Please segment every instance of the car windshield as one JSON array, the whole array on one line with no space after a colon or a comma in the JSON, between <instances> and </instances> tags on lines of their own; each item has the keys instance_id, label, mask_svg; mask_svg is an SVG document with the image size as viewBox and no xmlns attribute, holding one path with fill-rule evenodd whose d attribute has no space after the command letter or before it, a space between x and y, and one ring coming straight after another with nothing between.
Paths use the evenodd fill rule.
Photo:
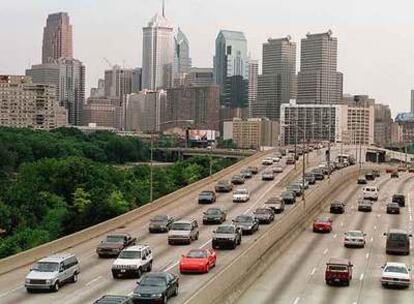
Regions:
<instances>
[{"instance_id":1,"label":"car windshield","mask_svg":"<svg viewBox=\"0 0 414 304\"><path fill-rule=\"evenodd\" d=\"M327 222L325 223L330 222L330 218L326 217L320 217L316 220L319 222Z\"/></svg>"},{"instance_id":2,"label":"car windshield","mask_svg":"<svg viewBox=\"0 0 414 304\"><path fill-rule=\"evenodd\" d=\"M191 230L191 224L187 223L174 223L172 226L172 230L184 231Z\"/></svg>"},{"instance_id":3,"label":"car windshield","mask_svg":"<svg viewBox=\"0 0 414 304\"><path fill-rule=\"evenodd\" d=\"M141 280L140 285L143 286L160 286L158 287L166 286L166 282L164 278L160 277L152 277L148 276L150 277L145 277Z\"/></svg>"},{"instance_id":4,"label":"car windshield","mask_svg":"<svg viewBox=\"0 0 414 304\"><path fill-rule=\"evenodd\" d=\"M237 190L233 193L238 194L247 194L247 190L241 189Z\"/></svg>"},{"instance_id":5,"label":"car windshield","mask_svg":"<svg viewBox=\"0 0 414 304\"><path fill-rule=\"evenodd\" d=\"M384 270L384 272L388 272L399 273L408 274L408 272L406 268L405 267L397 266L387 266Z\"/></svg>"},{"instance_id":6,"label":"car windshield","mask_svg":"<svg viewBox=\"0 0 414 304\"><path fill-rule=\"evenodd\" d=\"M210 196L213 194L210 192L204 191L200 193L200 196Z\"/></svg>"},{"instance_id":7,"label":"car windshield","mask_svg":"<svg viewBox=\"0 0 414 304\"><path fill-rule=\"evenodd\" d=\"M105 242L110 243L121 243L123 242L125 237L121 235L110 235L106 237Z\"/></svg>"},{"instance_id":8,"label":"car windshield","mask_svg":"<svg viewBox=\"0 0 414 304\"><path fill-rule=\"evenodd\" d=\"M207 254L205 250L192 250L189 252L188 253L186 257L189 258L206 258L207 256Z\"/></svg>"},{"instance_id":9,"label":"car windshield","mask_svg":"<svg viewBox=\"0 0 414 304\"><path fill-rule=\"evenodd\" d=\"M219 185L223 185L221 186L226 185L229 183L227 181L221 180L223 181L219 181L218 184Z\"/></svg>"},{"instance_id":10,"label":"car windshield","mask_svg":"<svg viewBox=\"0 0 414 304\"><path fill-rule=\"evenodd\" d=\"M255 212L255 214L268 214L269 212L269 210L267 209L257 209Z\"/></svg>"},{"instance_id":11,"label":"car windshield","mask_svg":"<svg viewBox=\"0 0 414 304\"><path fill-rule=\"evenodd\" d=\"M252 217L248 216L240 216L236 217L235 221L238 222L250 222L252 221Z\"/></svg>"},{"instance_id":12,"label":"car windshield","mask_svg":"<svg viewBox=\"0 0 414 304\"><path fill-rule=\"evenodd\" d=\"M221 210L219 209L208 209L206 212L207 215L219 215L221 214Z\"/></svg>"},{"instance_id":13,"label":"car windshield","mask_svg":"<svg viewBox=\"0 0 414 304\"><path fill-rule=\"evenodd\" d=\"M234 233L234 227L230 226L219 226L216 231L217 233L230 234Z\"/></svg>"},{"instance_id":14,"label":"car windshield","mask_svg":"<svg viewBox=\"0 0 414 304\"><path fill-rule=\"evenodd\" d=\"M362 237L363 235L363 233L358 231L349 231L351 232L347 232L346 235L352 237Z\"/></svg>"},{"instance_id":15,"label":"car windshield","mask_svg":"<svg viewBox=\"0 0 414 304\"><path fill-rule=\"evenodd\" d=\"M33 270L41 272L54 272L59 270L59 263L43 262L38 262L32 267L32 271Z\"/></svg>"},{"instance_id":16,"label":"car windshield","mask_svg":"<svg viewBox=\"0 0 414 304\"><path fill-rule=\"evenodd\" d=\"M168 216L164 215L158 215L156 216L152 219L150 220L153 222L161 222L168 221Z\"/></svg>"},{"instance_id":17,"label":"car windshield","mask_svg":"<svg viewBox=\"0 0 414 304\"><path fill-rule=\"evenodd\" d=\"M389 239L392 241L406 241L408 238L407 234L397 233L390 233L389 235Z\"/></svg>"},{"instance_id":18,"label":"car windshield","mask_svg":"<svg viewBox=\"0 0 414 304\"><path fill-rule=\"evenodd\" d=\"M346 271L348 270L346 266L338 265L330 265L328 268L329 271Z\"/></svg>"},{"instance_id":19,"label":"car windshield","mask_svg":"<svg viewBox=\"0 0 414 304\"><path fill-rule=\"evenodd\" d=\"M282 192L282 197L291 197L294 195L290 192L284 192L283 194Z\"/></svg>"},{"instance_id":20,"label":"car windshield","mask_svg":"<svg viewBox=\"0 0 414 304\"><path fill-rule=\"evenodd\" d=\"M141 251L122 251L119 256L120 259L140 259L141 257Z\"/></svg>"},{"instance_id":21,"label":"car windshield","mask_svg":"<svg viewBox=\"0 0 414 304\"><path fill-rule=\"evenodd\" d=\"M266 204L276 204L280 202L281 201L277 198L272 198L268 199L265 203Z\"/></svg>"}]
</instances>

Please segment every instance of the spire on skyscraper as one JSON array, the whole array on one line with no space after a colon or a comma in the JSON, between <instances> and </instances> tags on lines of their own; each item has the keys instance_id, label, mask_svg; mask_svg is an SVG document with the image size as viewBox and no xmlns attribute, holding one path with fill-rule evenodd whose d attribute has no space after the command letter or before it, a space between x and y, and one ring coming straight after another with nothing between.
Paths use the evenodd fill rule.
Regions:
<instances>
[{"instance_id":1,"label":"spire on skyscraper","mask_svg":"<svg viewBox=\"0 0 414 304\"><path fill-rule=\"evenodd\" d=\"M165 17L165 0L162 0L162 16Z\"/></svg>"}]
</instances>

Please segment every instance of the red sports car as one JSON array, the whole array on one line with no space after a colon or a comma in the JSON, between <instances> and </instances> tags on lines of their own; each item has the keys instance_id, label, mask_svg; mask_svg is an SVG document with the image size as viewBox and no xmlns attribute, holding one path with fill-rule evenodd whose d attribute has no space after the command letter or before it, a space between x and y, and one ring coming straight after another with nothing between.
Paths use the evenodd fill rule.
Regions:
<instances>
[{"instance_id":1,"label":"red sports car","mask_svg":"<svg viewBox=\"0 0 414 304\"><path fill-rule=\"evenodd\" d=\"M313 226L313 232L328 232L328 233L332 231L332 218L328 216L320 216L314 221Z\"/></svg>"},{"instance_id":2,"label":"red sports car","mask_svg":"<svg viewBox=\"0 0 414 304\"><path fill-rule=\"evenodd\" d=\"M183 255L180 261L179 266L180 273L185 273L189 272L194 273L208 273L210 269L216 265L216 254L213 250L209 249L195 249L188 251L187 255Z\"/></svg>"}]
</instances>

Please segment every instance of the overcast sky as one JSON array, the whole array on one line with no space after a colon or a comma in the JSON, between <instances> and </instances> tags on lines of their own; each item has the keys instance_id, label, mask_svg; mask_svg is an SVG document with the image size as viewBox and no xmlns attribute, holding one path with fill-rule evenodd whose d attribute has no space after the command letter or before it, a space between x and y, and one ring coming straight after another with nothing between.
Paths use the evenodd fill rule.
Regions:
<instances>
[{"instance_id":1,"label":"overcast sky","mask_svg":"<svg viewBox=\"0 0 414 304\"><path fill-rule=\"evenodd\" d=\"M298 70L300 41L307 33L324 32L331 28L338 39L338 70L344 73L344 93L370 95L379 102L391 105L393 113L409 111L410 91L414 86L414 0L254 0L167 0L166 15L175 25L181 27L190 40L193 65L199 67L212 67L215 37L220 29L244 31L248 40L248 47L252 57L261 60L262 43L270 37L277 38L291 35L298 44ZM23 74L26 68L41 61L41 45L43 28L48 14L60 11L68 12L73 26L74 56L85 63L87 71L87 88L93 87L108 67L103 58L126 67L142 66L142 29L156 12L161 10L161 0L0 0L0 73Z\"/></svg>"}]
</instances>

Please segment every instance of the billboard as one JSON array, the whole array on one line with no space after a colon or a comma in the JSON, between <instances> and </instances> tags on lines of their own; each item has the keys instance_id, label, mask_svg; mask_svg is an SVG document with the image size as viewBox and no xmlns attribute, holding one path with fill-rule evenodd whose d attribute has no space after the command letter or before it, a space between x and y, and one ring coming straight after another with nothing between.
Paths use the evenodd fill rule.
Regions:
<instances>
[{"instance_id":1,"label":"billboard","mask_svg":"<svg viewBox=\"0 0 414 304\"><path fill-rule=\"evenodd\" d=\"M210 141L215 141L217 136L217 134L218 132L214 130L197 130L189 129L188 132L188 139L191 141L201 142Z\"/></svg>"}]
</instances>

